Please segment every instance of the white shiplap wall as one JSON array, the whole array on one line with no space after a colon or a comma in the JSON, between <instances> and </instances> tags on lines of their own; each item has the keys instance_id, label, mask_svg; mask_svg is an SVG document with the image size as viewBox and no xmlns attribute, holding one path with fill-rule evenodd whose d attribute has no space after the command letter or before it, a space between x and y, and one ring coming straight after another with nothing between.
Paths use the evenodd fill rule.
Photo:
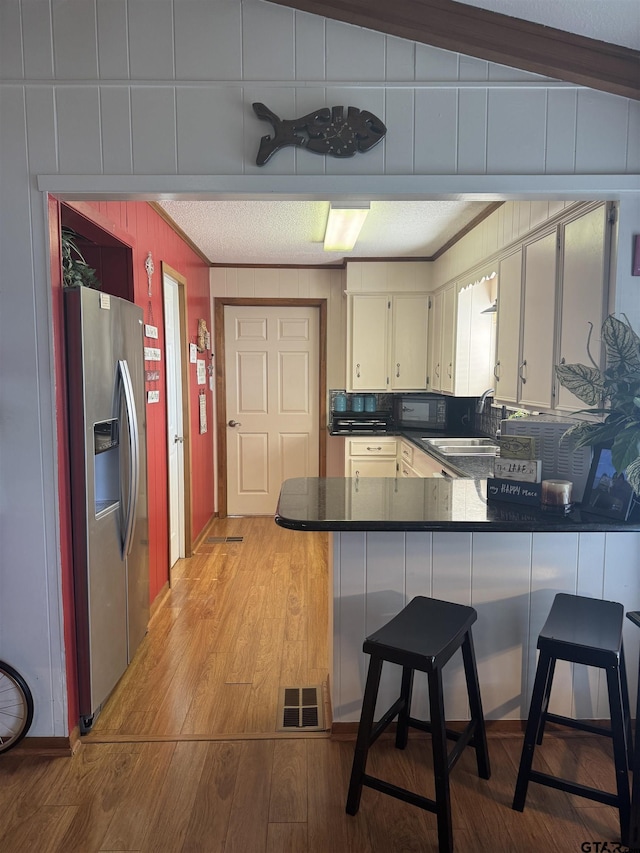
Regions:
<instances>
[{"instance_id":1,"label":"white shiplap wall","mask_svg":"<svg viewBox=\"0 0 640 853\"><path fill-rule=\"evenodd\" d=\"M537 639L556 593L563 592L625 602L630 610L640 606L640 533L535 533L349 532L334 534L333 585L334 628L332 697L334 722L354 722L359 719L368 661L362 650L363 639L392 619L415 595L425 595L474 607L479 615L473 631L484 712L487 719L526 719L535 675ZM556 713L587 719L606 719L609 714L605 671L558 662L550 708ZM459 652L444 671L447 720L468 720L468 707L462 660ZM632 703L636 696L639 631L625 619L624 641ZM383 672L378 701L378 715L389 708L399 693L400 667L386 664ZM414 714L428 718L426 678L416 675Z\"/></svg>"},{"instance_id":2,"label":"white shiplap wall","mask_svg":"<svg viewBox=\"0 0 640 853\"><path fill-rule=\"evenodd\" d=\"M640 104L596 92L252 0L0 0L0 374L2 525L0 532L0 653L24 672L36 695L33 735L67 734L56 491L56 454L46 216L42 188L80 197L154 195L165 192L213 195L296 193L319 197L358 191L364 195L502 193L515 197L554 191L556 199L614 190L622 197L620 230L626 241L618 279L618 309L638 313L628 254L639 206ZM327 159L291 149L280 152L264 170L255 165L256 148L265 128L250 108L259 99L281 116L291 118L323 105L353 105L376 112L390 127L386 140L366 155L347 160Z\"/></svg>"}]
</instances>

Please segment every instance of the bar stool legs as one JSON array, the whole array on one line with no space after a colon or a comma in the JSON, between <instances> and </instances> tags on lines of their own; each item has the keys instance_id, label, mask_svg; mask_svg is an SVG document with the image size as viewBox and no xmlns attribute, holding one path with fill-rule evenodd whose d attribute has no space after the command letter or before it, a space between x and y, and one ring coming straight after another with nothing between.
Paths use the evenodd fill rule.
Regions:
<instances>
[{"instance_id":1,"label":"bar stool legs","mask_svg":"<svg viewBox=\"0 0 640 853\"><path fill-rule=\"evenodd\" d=\"M354 816L359 809L362 787L367 786L436 814L440 853L453 853L453 842L449 776L465 746L475 747L479 777L490 778L490 766L471 630L477 614L472 608L418 596L389 623L365 641L364 651L371 655L365 688L346 806L346 812ZM395 747L402 750L407 746L409 728L417 728L431 734L435 796L434 800L365 773L369 748L396 717L397 723ZM446 729L442 675L442 668L459 648L462 653L471 717L462 733ZM374 723L375 706L384 660L402 665L400 695L378 722ZM419 720L411 716L411 703L415 669L427 675L430 711L430 721ZM455 746L448 752L447 739L455 740Z\"/></svg>"},{"instance_id":2,"label":"bar stool legs","mask_svg":"<svg viewBox=\"0 0 640 853\"><path fill-rule=\"evenodd\" d=\"M523 811L530 781L610 805L618 808L622 843L627 844L631 817L631 805L628 774L632 752L629 701L622 643L622 604L560 593L556 597L548 618L538 638L539 655L512 807L518 811ZM610 793L532 769L535 747L542 742L546 721L607 736L612 739L616 780L616 793ZM551 713L548 708L556 662L559 659L601 668L606 672L610 717L610 728Z\"/></svg>"},{"instance_id":3,"label":"bar stool legs","mask_svg":"<svg viewBox=\"0 0 640 853\"><path fill-rule=\"evenodd\" d=\"M640 670L639 672L636 711L635 742L635 748L631 764L633 775L632 779L631 810L628 846L632 851L640 851ZM640 626L640 611L633 611L626 614L628 619L639 628Z\"/></svg>"}]
</instances>

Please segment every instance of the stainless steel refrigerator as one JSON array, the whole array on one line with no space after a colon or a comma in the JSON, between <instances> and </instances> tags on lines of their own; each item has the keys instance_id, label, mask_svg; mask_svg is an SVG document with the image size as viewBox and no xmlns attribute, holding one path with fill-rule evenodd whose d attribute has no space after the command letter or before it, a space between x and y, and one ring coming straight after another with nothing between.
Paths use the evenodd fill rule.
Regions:
<instances>
[{"instance_id":1,"label":"stainless steel refrigerator","mask_svg":"<svg viewBox=\"0 0 640 853\"><path fill-rule=\"evenodd\" d=\"M85 734L127 667L146 632L149 616L149 581L143 329L143 310L130 302L84 287L65 290L65 323L69 408L69 427L73 550L79 693L80 731Z\"/></svg>"}]
</instances>

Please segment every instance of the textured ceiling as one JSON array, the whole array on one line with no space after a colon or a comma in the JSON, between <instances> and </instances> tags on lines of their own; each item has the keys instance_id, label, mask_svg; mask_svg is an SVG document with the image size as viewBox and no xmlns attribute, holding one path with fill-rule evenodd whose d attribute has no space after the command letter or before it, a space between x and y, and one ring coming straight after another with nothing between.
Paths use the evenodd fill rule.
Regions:
<instances>
[{"instance_id":1,"label":"textured ceiling","mask_svg":"<svg viewBox=\"0 0 640 853\"><path fill-rule=\"evenodd\" d=\"M465 4L508 15L587 37L640 50L640 0L455 0Z\"/></svg>"},{"instance_id":2,"label":"textured ceiling","mask_svg":"<svg viewBox=\"0 0 640 853\"><path fill-rule=\"evenodd\" d=\"M212 263L231 264L286 264L301 265L334 264L343 261L345 254L324 252L322 243L329 205L329 201L164 201L158 202L166 213ZM452 201L372 201L370 211L355 248L347 257L429 257L487 207L487 203Z\"/></svg>"}]
</instances>

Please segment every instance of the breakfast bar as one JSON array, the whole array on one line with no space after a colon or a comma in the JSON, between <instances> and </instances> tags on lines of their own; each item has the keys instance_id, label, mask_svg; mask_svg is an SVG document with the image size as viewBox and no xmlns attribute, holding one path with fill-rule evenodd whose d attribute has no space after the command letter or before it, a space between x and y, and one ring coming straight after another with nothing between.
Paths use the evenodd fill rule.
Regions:
<instances>
[{"instance_id":1,"label":"breakfast bar","mask_svg":"<svg viewBox=\"0 0 640 853\"><path fill-rule=\"evenodd\" d=\"M494 720L524 720L527 716L536 663L536 640L558 591L621 602L627 611L640 609L640 522L624 522L586 513L578 507L565 515L550 514L536 507L486 500L486 480L435 478L335 478L294 478L283 483L275 521L278 525L300 531L324 530L331 534L330 569L333 600L331 632L333 655L330 683L334 731L351 728L359 718L367 664L361 648L365 637L391 619L417 594L473 606L478 614L474 637L485 717ZM586 719L608 717L607 691L602 672L559 662L550 711ZM453 661L444 677L449 719L469 719L462 663ZM630 623L625 629L625 648L631 695L636 696L639 634ZM379 697L380 708L389 706L397 685L391 666L383 676ZM426 715L426 689L417 682L414 698L417 716Z\"/></svg>"}]
</instances>

